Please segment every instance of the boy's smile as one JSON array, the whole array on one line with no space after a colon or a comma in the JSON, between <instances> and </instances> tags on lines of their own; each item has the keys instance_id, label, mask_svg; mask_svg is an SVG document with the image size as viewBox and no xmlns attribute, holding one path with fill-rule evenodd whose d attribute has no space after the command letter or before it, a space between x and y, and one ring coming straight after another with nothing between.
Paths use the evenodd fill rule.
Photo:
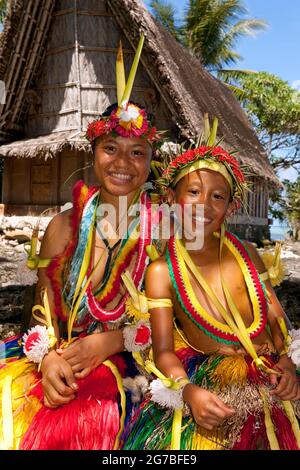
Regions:
<instances>
[{"instance_id":1,"label":"boy's smile","mask_svg":"<svg viewBox=\"0 0 300 470\"><path fill-rule=\"evenodd\" d=\"M184 210L185 214L183 218L183 230L188 222L195 236L199 231L199 225L204 232L205 237L212 234L219 229L231 209L230 200L230 188L228 183L221 174L211 170L205 169L201 169L188 174L179 181L175 188L175 199L181 206ZM202 206L203 212L196 209ZM189 205L191 210L186 210Z\"/></svg>"}]
</instances>

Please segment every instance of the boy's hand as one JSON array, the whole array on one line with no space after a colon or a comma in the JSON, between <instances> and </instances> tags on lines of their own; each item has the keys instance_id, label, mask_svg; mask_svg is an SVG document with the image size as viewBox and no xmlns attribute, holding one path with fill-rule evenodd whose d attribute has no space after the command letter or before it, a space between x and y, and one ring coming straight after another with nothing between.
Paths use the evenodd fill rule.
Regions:
<instances>
[{"instance_id":1,"label":"boy's hand","mask_svg":"<svg viewBox=\"0 0 300 470\"><path fill-rule=\"evenodd\" d=\"M222 424L224 420L230 417L235 413L234 409L226 405L213 393L193 384L189 384L185 386L183 393L183 398L190 406L195 420L198 425L208 430L210 430Z\"/></svg>"},{"instance_id":2,"label":"boy's hand","mask_svg":"<svg viewBox=\"0 0 300 470\"><path fill-rule=\"evenodd\" d=\"M295 367L290 359L285 355L280 358L278 363L274 367L274 369L279 371L283 375L279 376L275 375L270 375L270 381L272 385L275 385L275 388L269 393L275 396L282 400L295 400L300 399L300 385L296 375Z\"/></svg>"},{"instance_id":3,"label":"boy's hand","mask_svg":"<svg viewBox=\"0 0 300 470\"><path fill-rule=\"evenodd\" d=\"M75 393L78 387L75 381L75 377L69 364L53 350L48 354L44 358L41 365L42 379L42 384L44 395L44 405L50 408L55 408L61 405L68 403L75 398Z\"/></svg>"},{"instance_id":4,"label":"boy's hand","mask_svg":"<svg viewBox=\"0 0 300 470\"><path fill-rule=\"evenodd\" d=\"M57 353L70 365L74 374L77 379L81 379L87 376L90 372L107 359L110 354L108 349L106 333L97 333L80 338L65 349L57 349Z\"/></svg>"}]
</instances>

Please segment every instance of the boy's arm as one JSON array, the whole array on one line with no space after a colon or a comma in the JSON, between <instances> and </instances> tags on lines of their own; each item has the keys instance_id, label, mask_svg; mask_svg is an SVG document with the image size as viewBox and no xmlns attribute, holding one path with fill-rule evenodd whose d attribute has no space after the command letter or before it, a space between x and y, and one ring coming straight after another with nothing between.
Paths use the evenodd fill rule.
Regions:
<instances>
[{"instance_id":1,"label":"boy's arm","mask_svg":"<svg viewBox=\"0 0 300 470\"><path fill-rule=\"evenodd\" d=\"M177 357L174 351L173 326L173 307L158 307L150 310L151 316L152 341L154 358L155 363L158 368L165 375L174 379L181 378L188 378L181 362ZM172 287L167 265L165 259L160 259L150 264L146 273L145 283L146 293L147 297L155 299L162 299L167 298L172 300Z\"/></svg>"},{"instance_id":2,"label":"boy's arm","mask_svg":"<svg viewBox=\"0 0 300 470\"><path fill-rule=\"evenodd\" d=\"M173 310L170 306L151 309L152 340L154 359L155 363L159 370L166 376L175 379L186 379L187 375L181 362L176 355L174 351L173 334ZM235 411L227 406L213 393L193 384L186 384L183 390L183 400L190 405L192 413L197 424L208 430L211 430L222 423L224 419L233 415ZM166 262L162 258L151 264L146 273L146 293L147 297L158 299L167 298L172 299L172 286Z\"/></svg>"}]
</instances>

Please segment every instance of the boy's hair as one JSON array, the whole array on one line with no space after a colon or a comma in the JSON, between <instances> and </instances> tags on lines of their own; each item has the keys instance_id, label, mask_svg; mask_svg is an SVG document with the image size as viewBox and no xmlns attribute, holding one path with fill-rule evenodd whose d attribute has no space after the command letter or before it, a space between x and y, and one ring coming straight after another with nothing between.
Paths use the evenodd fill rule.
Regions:
<instances>
[{"instance_id":1,"label":"boy's hair","mask_svg":"<svg viewBox=\"0 0 300 470\"><path fill-rule=\"evenodd\" d=\"M233 154L228 152L219 146L212 146L204 145L197 148L187 151L180 155L170 162L163 172L161 177L158 179L157 184L163 194L168 187L174 188L181 178L191 172L201 169L208 169L220 173L227 181L231 190L231 199L238 208L245 200L246 193L248 186L243 169Z\"/></svg>"}]
</instances>

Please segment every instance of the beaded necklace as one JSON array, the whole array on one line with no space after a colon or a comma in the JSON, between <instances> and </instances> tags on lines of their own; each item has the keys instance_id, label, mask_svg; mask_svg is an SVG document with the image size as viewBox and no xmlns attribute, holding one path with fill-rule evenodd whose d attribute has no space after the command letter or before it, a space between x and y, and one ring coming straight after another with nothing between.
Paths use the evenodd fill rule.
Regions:
<instances>
[{"instance_id":1,"label":"beaded necklace","mask_svg":"<svg viewBox=\"0 0 300 470\"><path fill-rule=\"evenodd\" d=\"M179 245L180 241L173 236L169 241L166 253L166 257L170 274L176 293L179 302L182 309L198 328L217 341L228 344L239 344L237 336L233 334L229 326L218 321L201 306L192 288L185 262L181 254ZM243 273L253 308L253 323L246 329L251 339L257 336L262 331L266 324L267 318L267 301L262 282L259 277L258 273L247 251L244 246L238 238L229 232L225 232L224 242L236 259Z\"/></svg>"}]
</instances>

